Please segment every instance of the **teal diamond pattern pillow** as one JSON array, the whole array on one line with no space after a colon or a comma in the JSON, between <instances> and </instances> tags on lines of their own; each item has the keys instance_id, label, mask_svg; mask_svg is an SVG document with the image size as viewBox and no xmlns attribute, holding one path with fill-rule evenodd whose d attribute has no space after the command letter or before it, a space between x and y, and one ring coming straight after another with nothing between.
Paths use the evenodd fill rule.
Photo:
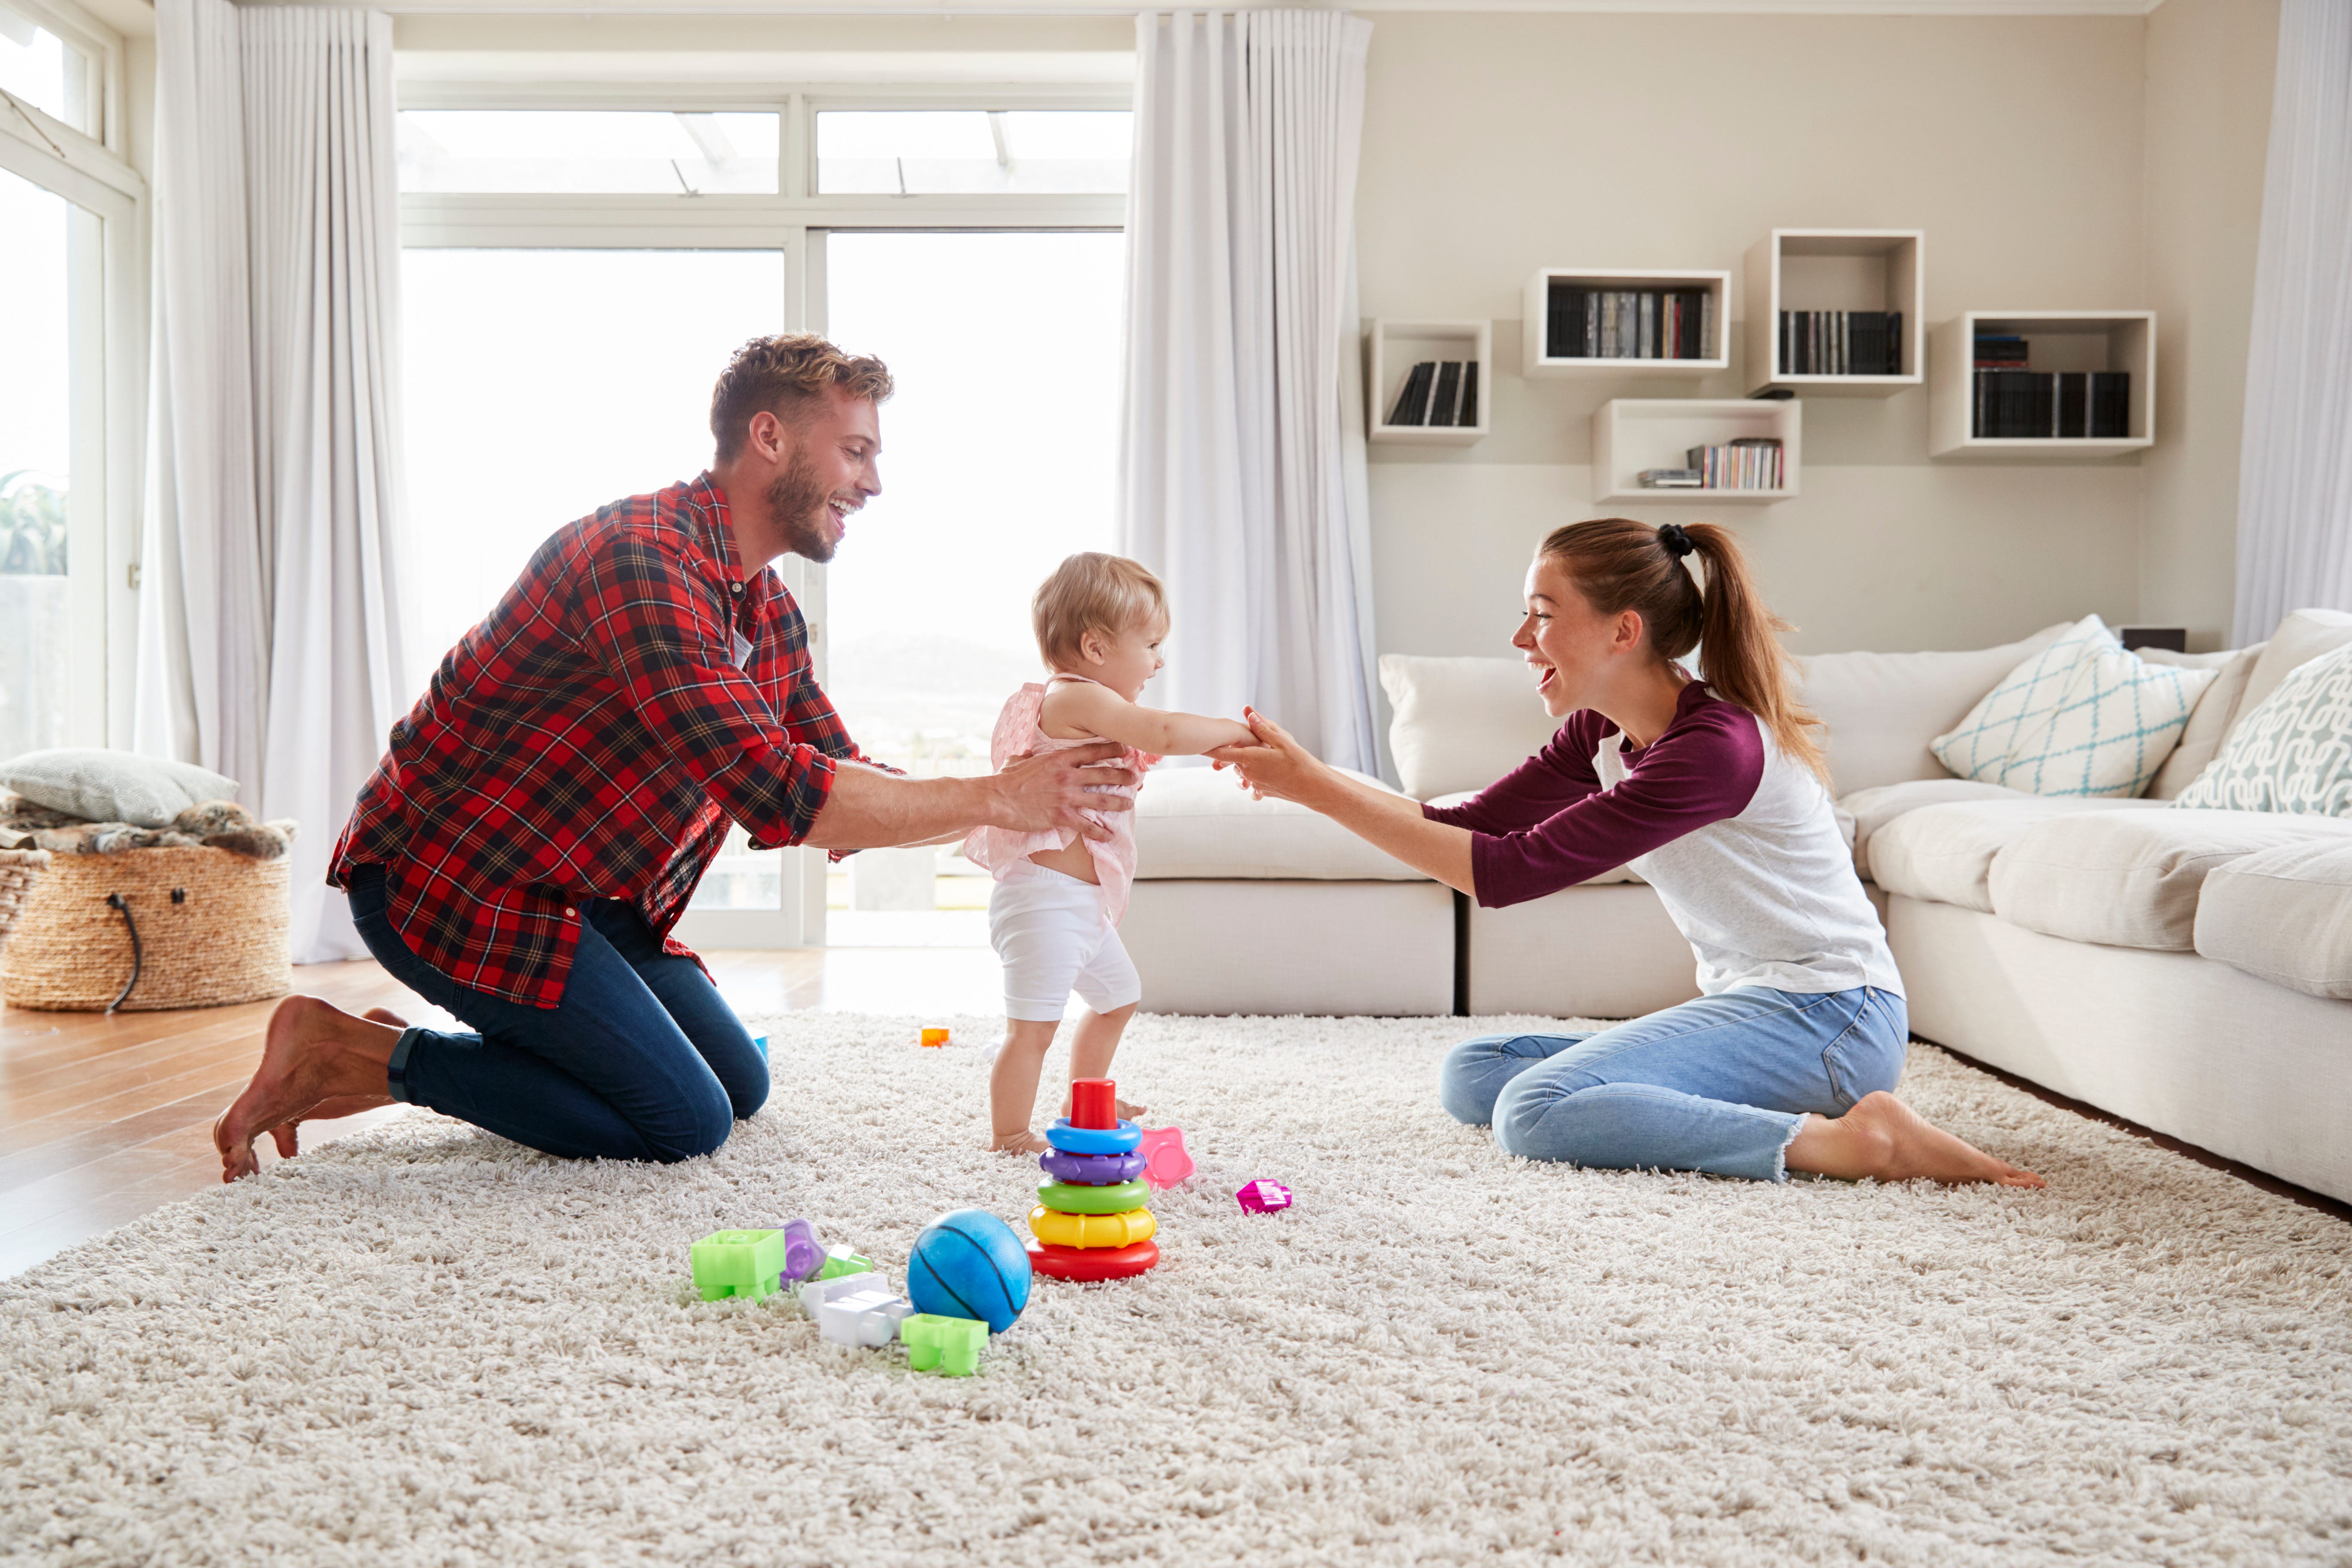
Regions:
<instances>
[{"instance_id":1,"label":"teal diamond pattern pillow","mask_svg":"<svg viewBox=\"0 0 2352 1568\"><path fill-rule=\"evenodd\" d=\"M1981 700L1956 729L1930 742L1935 755L1957 776L2042 795L2134 798L2143 791L2179 741L2198 700L2219 674L2216 670L2147 664L2128 651L2095 615L2072 626L2057 642L2021 663Z\"/></svg>"},{"instance_id":2,"label":"teal diamond pattern pillow","mask_svg":"<svg viewBox=\"0 0 2352 1568\"><path fill-rule=\"evenodd\" d=\"M2237 721L2221 752L2171 804L2175 805L2352 817L2352 645L2296 666L2257 709Z\"/></svg>"}]
</instances>

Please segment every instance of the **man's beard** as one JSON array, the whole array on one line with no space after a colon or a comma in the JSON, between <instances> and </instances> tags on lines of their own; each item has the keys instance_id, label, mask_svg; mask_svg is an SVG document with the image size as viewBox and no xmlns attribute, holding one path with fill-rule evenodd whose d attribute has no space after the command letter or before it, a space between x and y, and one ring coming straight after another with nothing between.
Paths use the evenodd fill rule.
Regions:
<instances>
[{"instance_id":1,"label":"man's beard","mask_svg":"<svg viewBox=\"0 0 2352 1568\"><path fill-rule=\"evenodd\" d=\"M837 542L825 527L830 519L829 494L816 474L814 461L803 452L795 454L786 469L772 482L763 497L773 519L783 528L789 552L818 563L828 562L835 552Z\"/></svg>"}]
</instances>

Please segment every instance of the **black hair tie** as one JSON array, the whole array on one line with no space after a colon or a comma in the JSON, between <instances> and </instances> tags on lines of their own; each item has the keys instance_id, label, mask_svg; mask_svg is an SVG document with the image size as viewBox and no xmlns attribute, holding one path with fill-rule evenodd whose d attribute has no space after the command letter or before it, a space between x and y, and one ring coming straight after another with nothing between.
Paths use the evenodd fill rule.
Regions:
<instances>
[{"instance_id":1,"label":"black hair tie","mask_svg":"<svg viewBox=\"0 0 2352 1568\"><path fill-rule=\"evenodd\" d=\"M1677 523L1667 523L1657 528L1657 541L1671 556L1678 560L1690 554L1696 547L1694 542L1684 528Z\"/></svg>"}]
</instances>

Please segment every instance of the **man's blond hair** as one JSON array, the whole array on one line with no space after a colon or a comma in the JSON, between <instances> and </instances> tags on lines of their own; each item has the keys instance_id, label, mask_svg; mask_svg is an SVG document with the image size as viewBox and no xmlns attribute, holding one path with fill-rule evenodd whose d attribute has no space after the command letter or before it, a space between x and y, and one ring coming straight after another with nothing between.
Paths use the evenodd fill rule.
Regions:
<instances>
[{"instance_id":1,"label":"man's blond hair","mask_svg":"<svg viewBox=\"0 0 2352 1568\"><path fill-rule=\"evenodd\" d=\"M1167 616L1165 592L1157 577L1136 561L1103 552L1087 552L1068 556L1041 585L1033 600L1033 624L1041 655L1049 668L1072 670L1083 662L1081 639L1089 631L1113 638L1144 623L1148 615L1156 623Z\"/></svg>"},{"instance_id":2,"label":"man's blond hair","mask_svg":"<svg viewBox=\"0 0 2352 1568\"><path fill-rule=\"evenodd\" d=\"M806 417L830 387L839 387L851 397L880 404L890 396L895 387L889 372L877 357L850 355L819 335L802 333L753 338L738 349L714 385L709 421L719 462L729 461L740 452L747 437L749 420L761 411L772 413L787 425Z\"/></svg>"}]
</instances>

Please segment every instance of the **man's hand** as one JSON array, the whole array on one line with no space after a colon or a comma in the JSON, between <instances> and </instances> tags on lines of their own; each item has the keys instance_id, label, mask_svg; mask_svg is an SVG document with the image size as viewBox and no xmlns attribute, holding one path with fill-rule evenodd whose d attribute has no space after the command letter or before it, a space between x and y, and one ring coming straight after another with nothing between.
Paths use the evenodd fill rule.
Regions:
<instances>
[{"instance_id":1,"label":"man's hand","mask_svg":"<svg viewBox=\"0 0 2352 1568\"><path fill-rule=\"evenodd\" d=\"M1024 752L1009 760L1002 771L982 782L991 790L987 825L1027 834L1075 830L1089 839L1107 841L1112 837L1111 830L1087 818L1086 812L1132 810L1132 799L1108 792L1106 787L1139 783L1139 774L1130 767L1104 765L1124 753L1123 744L1103 741L1037 755Z\"/></svg>"}]
</instances>

